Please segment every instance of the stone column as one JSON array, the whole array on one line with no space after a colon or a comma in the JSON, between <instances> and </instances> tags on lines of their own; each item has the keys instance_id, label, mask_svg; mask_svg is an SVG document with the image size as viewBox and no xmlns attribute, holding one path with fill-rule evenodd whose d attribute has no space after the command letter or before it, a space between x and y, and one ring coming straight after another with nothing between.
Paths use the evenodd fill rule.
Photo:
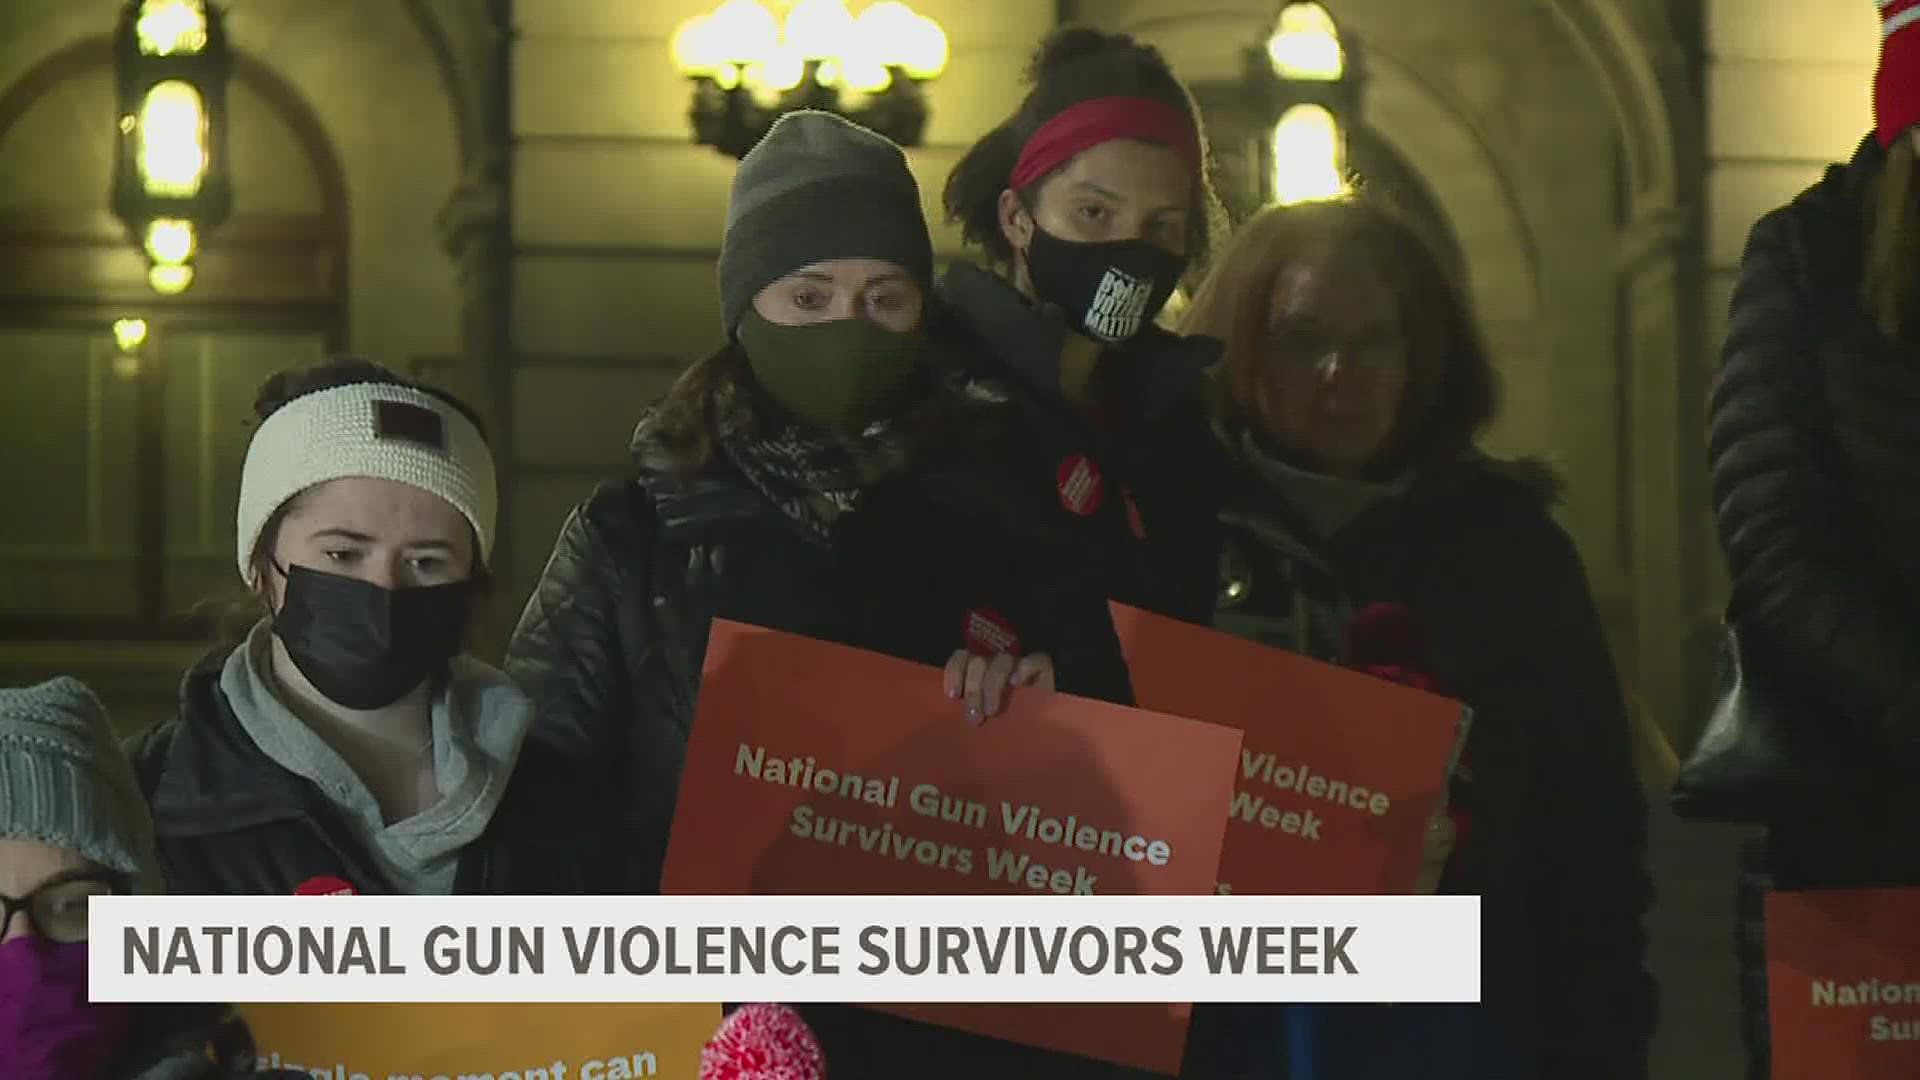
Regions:
<instances>
[{"instance_id":1,"label":"stone column","mask_svg":"<svg viewBox=\"0 0 1920 1080\"><path fill-rule=\"evenodd\" d=\"M1694 391L1688 322L1681 307L1690 277L1688 255L1695 233L1692 214L1683 209L1668 208L1641 216L1624 230L1619 265L1623 314L1622 337L1627 385L1627 461L1623 502L1629 516L1628 567L1633 609L1632 655L1622 658L1640 702L1673 740L1683 741L1691 735L1694 707L1687 642L1693 623L1694 582L1690 580L1691 531L1698 518L1692 474L1704 468Z\"/></svg>"},{"instance_id":2,"label":"stone column","mask_svg":"<svg viewBox=\"0 0 1920 1080\"><path fill-rule=\"evenodd\" d=\"M461 354L441 372L421 373L462 397L484 416L497 471L499 499L491 568L498 598L518 595L511 585L516 573L510 524L515 503L512 394L513 363L510 333L511 246L504 148L488 147L478 152L467 177L452 193L436 220L443 248L454 263L461 292ZM517 612L497 610L488 612L479 646L483 656L498 657Z\"/></svg>"}]
</instances>

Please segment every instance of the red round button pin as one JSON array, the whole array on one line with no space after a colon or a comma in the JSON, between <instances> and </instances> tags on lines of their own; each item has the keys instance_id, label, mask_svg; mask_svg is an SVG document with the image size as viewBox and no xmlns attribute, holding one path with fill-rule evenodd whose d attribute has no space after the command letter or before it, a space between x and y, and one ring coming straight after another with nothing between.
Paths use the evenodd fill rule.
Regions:
<instances>
[{"instance_id":1,"label":"red round button pin","mask_svg":"<svg viewBox=\"0 0 1920 1080\"><path fill-rule=\"evenodd\" d=\"M349 883L339 878L330 876L318 876L305 881L294 890L294 895L307 896L328 896L357 895L357 890Z\"/></svg>"},{"instance_id":2,"label":"red round button pin","mask_svg":"<svg viewBox=\"0 0 1920 1080\"><path fill-rule=\"evenodd\" d=\"M1103 494L1103 481L1098 468L1090 458L1076 453L1061 461L1057 476L1057 486L1063 507L1080 516L1090 516L1099 508Z\"/></svg>"},{"instance_id":3,"label":"red round button pin","mask_svg":"<svg viewBox=\"0 0 1920 1080\"><path fill-rule=\"evenodd\" d=\"M1010 622L998 613L988 609L974 609L966 614L963 630L963 635L968 649L975 654L988 657L1005 654L1018 654L1020 643L1019 635Z\"/></svg>"}]
</instances>

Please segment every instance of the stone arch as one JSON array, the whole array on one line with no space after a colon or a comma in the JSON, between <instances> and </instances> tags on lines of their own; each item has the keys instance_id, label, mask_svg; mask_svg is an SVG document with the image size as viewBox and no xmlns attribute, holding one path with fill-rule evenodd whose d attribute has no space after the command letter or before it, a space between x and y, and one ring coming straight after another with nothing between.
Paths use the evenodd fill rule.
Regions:
<instances>
[{"instance_id":1,"label":"stone arch","mask_svg":"<svg viewBox=\"0 0 1920 1080\"><path fill-rule=\"evenodd\" d=\"M1488 441L1499 452L1538 451L1548 440L1550 426L1542 367L1549 361L1538 243L1512 188L1510 175L1462 109L1444 93L1395 56L1372 45L1367 54L1369 76L1364 123L1401 157L1421 164L1414 169L1429 188L1452 229L1465 264L1468 292L1505 380L1509 402Z\"/></svg>"},{"instance_id":2,"label":"stone arch","mask_svg":"<svg viewBox=\"0 0 1920 1080\"><path fill-rule=\"evenodd\" d=\"M433 56L459 136L461 156L471 170L498 168L506 119L498 52L506 38L508 0L465 3L442 0L399 0L399 4Z\"/></svg>"},{"instance_id":3,"label":"stone arch","mask_svg":"<svg viewBox=\"0 0 1920 1080\"><path fill-rule=\"evenodd\" d=\"M1453 225L1425 177L1397 149L1363 121L1349 130L1347 154L1351 170L1359 176L1362 190L1394 207L1411 219L1450 273L1458 280L1466 281L1467 271L1464 253Z\"/></svg>"},{"instance_id":4,"label":"stone arch","mask_svg":"<svg viewBox=\"0 0 1920 1080\"><path fill-rule=\"evenodd\" d=\"M1626 662L1637 697L1668 732L1688 735L1706 670L1697 616L1706 577L1700 506L1705 497L1700 453L1704 388L1698 357L1703 339L1699 321L1697 170L1682 153L1698 154L1704 136L1678 44L1655 10L1637 0L1550 0L1551 11L1606 93L1618 128L1625 168L1624 215L1614 253L1619 282L1619 370L1624 383L1619 507L1631 594L1632 640Z\"/></svg>"},{"instance_id":5,"label":"stone arch","mask_svg":"<svg viewBox=\"0 0 1920 1080\"><path fill-rule=\"evenodd\" d=\"M1652 20L1635 0L1549 0L1549 8L1599 79L1617 119L1630 182L1629 193L1636 215L1678 208L1682 180L1677 138L1682 104L1688 97L1678 73L1678 47L1669 33L1653 29Z\"/></svg>"}]
</instances>

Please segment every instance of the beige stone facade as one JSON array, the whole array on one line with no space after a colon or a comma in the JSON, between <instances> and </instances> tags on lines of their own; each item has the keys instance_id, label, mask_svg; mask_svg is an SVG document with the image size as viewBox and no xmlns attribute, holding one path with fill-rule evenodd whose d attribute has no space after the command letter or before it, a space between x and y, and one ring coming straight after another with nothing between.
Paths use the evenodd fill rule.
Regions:
<instances>
[{"instance_id":1,"label":"beige stone facade","mask_svg":"<svg viewBox=\"0 0 1920 1080\"><path fill-rule=\"evenodd\" d=\"M202 282L178 301L158 302L140 283L138 260L105 211L112 155L111 0L18 0L0 7L0 224L15 270L0 274L0 469L9 491L0 544L0 674L12 679L64 667L159 708L194 641L165 641L161 618L230 587L231 507L251 390L266 371L329 350L350 349L454 386L486 409L508 477L498 629L511 619L569 506L617 468L638 407L719 338L712 269L732 162L688 139L688 90L669 62L670 33L702 0L233 0L229 28L242 57L232 101L235 218L211 242ZM1702 406L1739 248L1752 221L1848 153L1866 129L1878 24L1868 0L1674 0L1328 0L1366 57L1365 134L1414 176L1462 261L1508 387L1494 450L1550 457L1570 480L1564 518L1584 553L1624 669L1658 721L1680 742L1694 730L1723 585L1705 501ZM950 68L933 86L928 144L912 152L942 256L962 254L936 207L943 176L964 147L1016 104L1018 74L1036 38L1063 17L1140 34L1215 102L1277 10L1275 0L918 0L951 38ZM130 313L152 321L163 376L116 362L107 326ZM1221 109L1214 139L1228 166L1255 138Z\"/></svg>"}]
</instances>

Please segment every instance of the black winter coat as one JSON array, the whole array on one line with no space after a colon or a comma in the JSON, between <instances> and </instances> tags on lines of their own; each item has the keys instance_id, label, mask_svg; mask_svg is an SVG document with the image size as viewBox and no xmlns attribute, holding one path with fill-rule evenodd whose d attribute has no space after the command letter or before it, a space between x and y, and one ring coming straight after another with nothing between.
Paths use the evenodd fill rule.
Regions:
<instances>
[{"instance_id":1,"label":"black winter coat","mask_svg":"<svg viewBox=\"0 0 1920 1080\"><path fill-rule=\"evenodd\" d=\"M1920 777L1920 421L1920 355L1891 343L1875 327L1858 299L1865 258L1865 208L1885 155L1870 137L1850 165L1832 168L1821 182L1758 223L1751 233L1733 300L1723 359L1713 390L1710 450L1716 516L1732 576L1735 618L1826 707L1808 718L1834 752L1827 765L1848 771L1850 806L1782 807L1781 818L1822 818L1807 873L1786 873L1803 885L1920 884L1920 846L1882 843L1863 829L1882 816L1909 823L1906 837L1920 836L1920 820L1907 793Z\"/></svg>"},{"instance_id":2,"label":"black winter coat","mask_svg":"<svg viewBox=\"0 0 1920 1080\"><path fill-rule=\"evenodd\" d=\"M535 737L586 769L598 764L598 786L625 808L629 892L657 893L711 622L727 618L937 666L964 645L968 613L987 608L1013 626L1023 651L1051 654L1059 691L1118 702L1131 701L1130 680L1104 600L1079 579L1088 572L996 487L1006 471L990 464L1006 445L990 414L981 416L976 439L928 450L909 470L875 486L822 539L760 494L719 451L705 471L686 479L664 468L661 454L643 439L636 442L637 475L603 485L571 514L509 646L506 670L536 703ZM985 1075L1111 1078L1132 1075L1103 1065L847 1008L812 1006L802 1009L821 1040L834 1075L852 1077Z\"/></svg>"},{"instance_id":3,"label":"black winter coat","mask_svg":"<svg viewBox=\"0 0 1920 1080\"><path fill-rule=\"evenodd\" d=\"M230 1007L186 1004L146 1004L135 1006L132 1022L118 1053L100 1080L309 1080L310 1073L288 1069L265 1068L258 1063L252 1038L243 1020Z\"/></svg>"},{"instance_id":4,"label":"black winter coat","mask_svg":"<svg viewBox=\"0 0 1920 1080\"><path fill-rule=\"evenodd\" d=\"M169 893L195 895L286 895L315 878L339 878L364 895L392 892L377 863L337 808L315 784L275 763L249 738L218 684L229 649L205 657L185 676L179 713L132 737L126 746L153 814L159 860ZM458 894L537 895L603 894L617 891L615 833L599 809L581 800L573 776L555 755L528 740L485 833L462 854L453 891Z\"/></svg>"},{"instance_id":5,"label":"black winter coat","mask_svg":"<svg viewBox=\"0 0 1920 1080\"><path fill-rule=\"evenodd\" d=\"M1005 465L1007 490L1036 517L1053 519L1066 545L1098 573L1095 586L1106 598L1204 626L1210 622L1215 586L1218 456L1210 431L1203 373L1219 358L1220 345L1210 339L1180 337L1151 326L1100 361L1111 395L1106 413L1098 423L1064 400L1058 378L1058 361L1069 334L1064 316L1057 308L1031 303L998 276L964 262L950 269L940 285L933 318L943 331L964 344L952 354L966 362L964 370L1009 397L1016 429ZM1072 510L1062 488L1082 458L1098 478L1098 501L1083 515Z\"/></svg>"},{"instance_id":6,"label":"black winter coat","mask_svg":"<svg viewBox=\"0 0 1920 1080\"><path fill-rule=\"evenodd\" d=\"M1804 694L1810 792L1795 805L1777 807L1764 848L1744 860L1740 905L1744 1019L1755 1077L1766 1075L1766 1005L1761 894L1768 888L1848 888L1920 884L1920 817L1911 794L1920 778L1920 420L1920 354L1886 339L1859 300L1867 253L1868 214L1886 154L1869 135L1849 164L1831 167L1820 182L1760 220L1750 233L1732 302L1722 361L1712 392L1709 453L1715 513L1734 588L1730 613L1750 642Z\"/></svg>"},{"instance_id":7,"label":"black winter coat","mask_svg":"<svg viewBox=\"0 0 1920 1080\"><path fill-rule=\"evenodd\" d=\"M1632 1080L1648 1076L1648 1047L1656 1015L1654 985L1646 969L1643 920L1652 899L1645 863L1646 807L1633 767L1628 713L1581 561L1569 537L1548 514L1553 482L1544 470L1477 459L1424 474L1401 494L1384 496L1327 538L1307 538L1318 558L1302 561L1290 548L1258 544L1257 533L1236 528L1239 570L1230 614L1286 626L1301 613L1326 615L1385 601L1407 604L1430 643L1433 673L1447 692L1473 708L1466 758L1470 780L1452 796L1470 817L1471 830L1455 852L1441 891L1482 896L1484 999L1528 1075L1543 1080ZM1238 472L1242 504L1265 499L1283 522L1290 514L1257 476Z\"/></svg>"}]
</instances>

